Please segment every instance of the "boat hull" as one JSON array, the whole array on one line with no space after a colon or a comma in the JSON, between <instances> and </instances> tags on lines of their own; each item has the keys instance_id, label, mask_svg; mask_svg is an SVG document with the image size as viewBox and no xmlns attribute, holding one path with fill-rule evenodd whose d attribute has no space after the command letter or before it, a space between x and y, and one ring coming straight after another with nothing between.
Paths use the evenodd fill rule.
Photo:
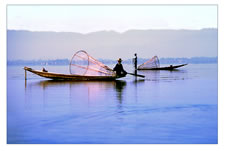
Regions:
<instances>
[{"instance_id":1,"label":"boat hull","mask_svg":"<svg viewBox=\"0 0 225 151\"><path fill-rule=\"evenodd\" d=\"M76 75L62 74L49 72L45 72L32 69L33 68L24 67L24 70L27 71L28 71L42 77L47 78L54 80L75 81L111 81L121 77L113 76L88 76Z\"/></svg>"},{"instance_id":2,"label":"boat hull","mask_svg":"<svg viewBox=\"0 0 225 151\"><path fill-rule=\"evenodd\" d=\"M183 65L170 66L166 67L152 68L138 69L136 70L173 70L180 67L187 65L188 64L181 64Z\"/></svg>"}]
</instances>

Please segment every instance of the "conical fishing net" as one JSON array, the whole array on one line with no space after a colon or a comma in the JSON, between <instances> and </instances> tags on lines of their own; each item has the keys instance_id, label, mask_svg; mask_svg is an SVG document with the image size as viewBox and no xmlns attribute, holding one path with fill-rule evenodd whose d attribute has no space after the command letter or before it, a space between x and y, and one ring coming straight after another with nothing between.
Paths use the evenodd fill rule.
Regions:
<instances>
[{"instance_id":1,"label":"conical fishing net","mask_svg":"<svg viewBox=\"0 0 225 151\"><path fill-rule=\"evenodd\" d=\"M74 55L71 60L70 65L70 74L80 75L89 76L115 76L115 74L112 69L111 69L102 63L90 56L88 54L86 51L81 50L74 54Z\"/></svg>"},{"instance_id":2,"label":"conical fishing net","mask_svg":"<svg viewBox=\"0 0 225 151\"><path fill-rule=\"evenodd\" d=\"M157 56L154 56L154 57L150 59L144 63L142 65L138 66L138 69L146 69L159 68L160 66L159 60Z\"/></svg>"}]
</instances>

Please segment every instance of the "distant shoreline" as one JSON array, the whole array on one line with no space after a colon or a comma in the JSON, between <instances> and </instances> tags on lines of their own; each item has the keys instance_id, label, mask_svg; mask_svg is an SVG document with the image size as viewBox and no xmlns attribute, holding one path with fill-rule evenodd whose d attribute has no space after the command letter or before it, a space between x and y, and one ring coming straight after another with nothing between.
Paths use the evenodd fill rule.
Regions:
<instances>
[{"instance_id":1,"label":"distant shoreline","mask_svg":"<svg viewBox=\"0 0 225 151\"><path fill-rule=\"evenodd\" d=\"M160 64L181 64L185 63L192 64L217 64L218 62L218 57L193 57L191 58L160 58ZM7 65L45 65L69 65L70 61L69 59L57 59L53 60L9 60L7 61ZM101 62L105 64L116 64L117 62L116 60L106 59L97 59ZM150 59L138 58L138 64L141 64L145 62ZM123 61L123 64L133 64L132 59L128 59Z\"/></svg>"}]
</instances>

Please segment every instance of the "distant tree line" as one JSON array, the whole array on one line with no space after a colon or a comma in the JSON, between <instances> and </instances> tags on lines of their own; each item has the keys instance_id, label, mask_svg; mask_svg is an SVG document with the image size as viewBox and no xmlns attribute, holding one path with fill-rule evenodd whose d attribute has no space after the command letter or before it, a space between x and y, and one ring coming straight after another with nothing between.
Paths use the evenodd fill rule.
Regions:
<instances>
[{"instance_id":1,"label":"distant tree line","mask_svg":"<svg viewBox=\"0 0 225 151\"><path fill-rule=\"evenodd\" d=\"M218 57L193 57L191 58L160 58L160 64L180 64L184 63L195 64L213 64L218 63ZM56 59L54 60L11 60L7 61L7 65L69 65L70 61L69 59ZM116 64L117 62L116 60L104 59L97 59L101 62L105 64ZM145 62L150 59L138 58L138 64L141 64ZM128 60L123 60L123 64L133 64L132 59L126 59Z\"/></svg>"},{"instance_id":2,"label":"distant tree line","mask_svg":"<svg viewBox=\"0 0 225 151\"><path fill-rule=\"evenodd\" d=\"M67 59L58 59L54 60L19 60L7 61L7 65L67 65L69 64L69 60Z\"/></svg>"}]
</instances>

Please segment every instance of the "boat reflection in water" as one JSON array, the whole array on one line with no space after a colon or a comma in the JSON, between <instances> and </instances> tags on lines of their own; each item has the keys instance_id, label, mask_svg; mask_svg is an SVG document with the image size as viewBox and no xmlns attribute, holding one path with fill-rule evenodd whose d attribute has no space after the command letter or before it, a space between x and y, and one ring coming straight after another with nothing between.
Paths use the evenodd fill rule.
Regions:
<instances>
[{"instance_id":1,"label":"boat reflection in water","mask_svg":"<svg viewBox=\"0 0 225 151\"><path fill-rule=\"evenodd\" d=\"M35 82L27 81L25 84L26 101L27 103L35 100L39 100L43 101L43 104L46 108L46 105L63 104L70 104L75 107L79 107L83 106L83 108L94 106L99 106L103 107L105 105L117 106L121 111L123 101L127 99L133 99L136 103L138 99L138 86L140 83L144 83L144 80L135 80L127 82L123 80L109 81L80 81L82 82L74 81L62 81L46 80L42 81ZM134 88L131 92L126 92L127 84ZM38 98L32 98L34 91L39 94Z\"/></svg>"},{"instance_id":2,"label":"boat reflection in water","mask_svg":"<svg viewBox=\"0 0 225 151\"><path fill-rule=\"evenodd\" d=\"M126 86L126 81L119 80L113 81L79 81L81 82L75 81L64 81L44 80L46 81L32 82L28 81L26 82L25 80L25 91L27 95L32 94L32 89L42 91L41 93L43 98L39 99L41 100L42 99L46 101L51 101L47 98L54 98L59 101L59 98L69 98L66 100L72 103L76 101L82 101L82 103L86 102L88 105L93 104L97 102L107 101L116 99L121 104L123 100L124 93L124 89ZM50 97L50 95L55 95L55 97ZM38 89L39 86L42 89ZM65 99L61 100L65 102Z\"/></svg>"},{"instance_id":3,"label":"boat reflection in water","mask_svg":"<svg viewBox=\"0 0 225 151\"><path fill-rule=\"evenodd\" d=\"M123 100L123 91L126 86L126 81L115 81L114 86L115 89L117 93L116 92L117 99L119 102L121 104Z\"/></svg>"},{"instance_id":4,"label":"boat reflection in water","mask_svg":"<svg viewBox=\"0 0 225 151\"><path fill-rule=\"evenodd\" d=\"M175 70L168 70L170 71L164 70L142 70L138 72L141 74L146 75L146 76L145 80L149 81L153 81L157 82L162 81L167 81L182 80L190 78L188 76L188 74L186 70L173 69Z\"/></svg>"}]
</instances>

